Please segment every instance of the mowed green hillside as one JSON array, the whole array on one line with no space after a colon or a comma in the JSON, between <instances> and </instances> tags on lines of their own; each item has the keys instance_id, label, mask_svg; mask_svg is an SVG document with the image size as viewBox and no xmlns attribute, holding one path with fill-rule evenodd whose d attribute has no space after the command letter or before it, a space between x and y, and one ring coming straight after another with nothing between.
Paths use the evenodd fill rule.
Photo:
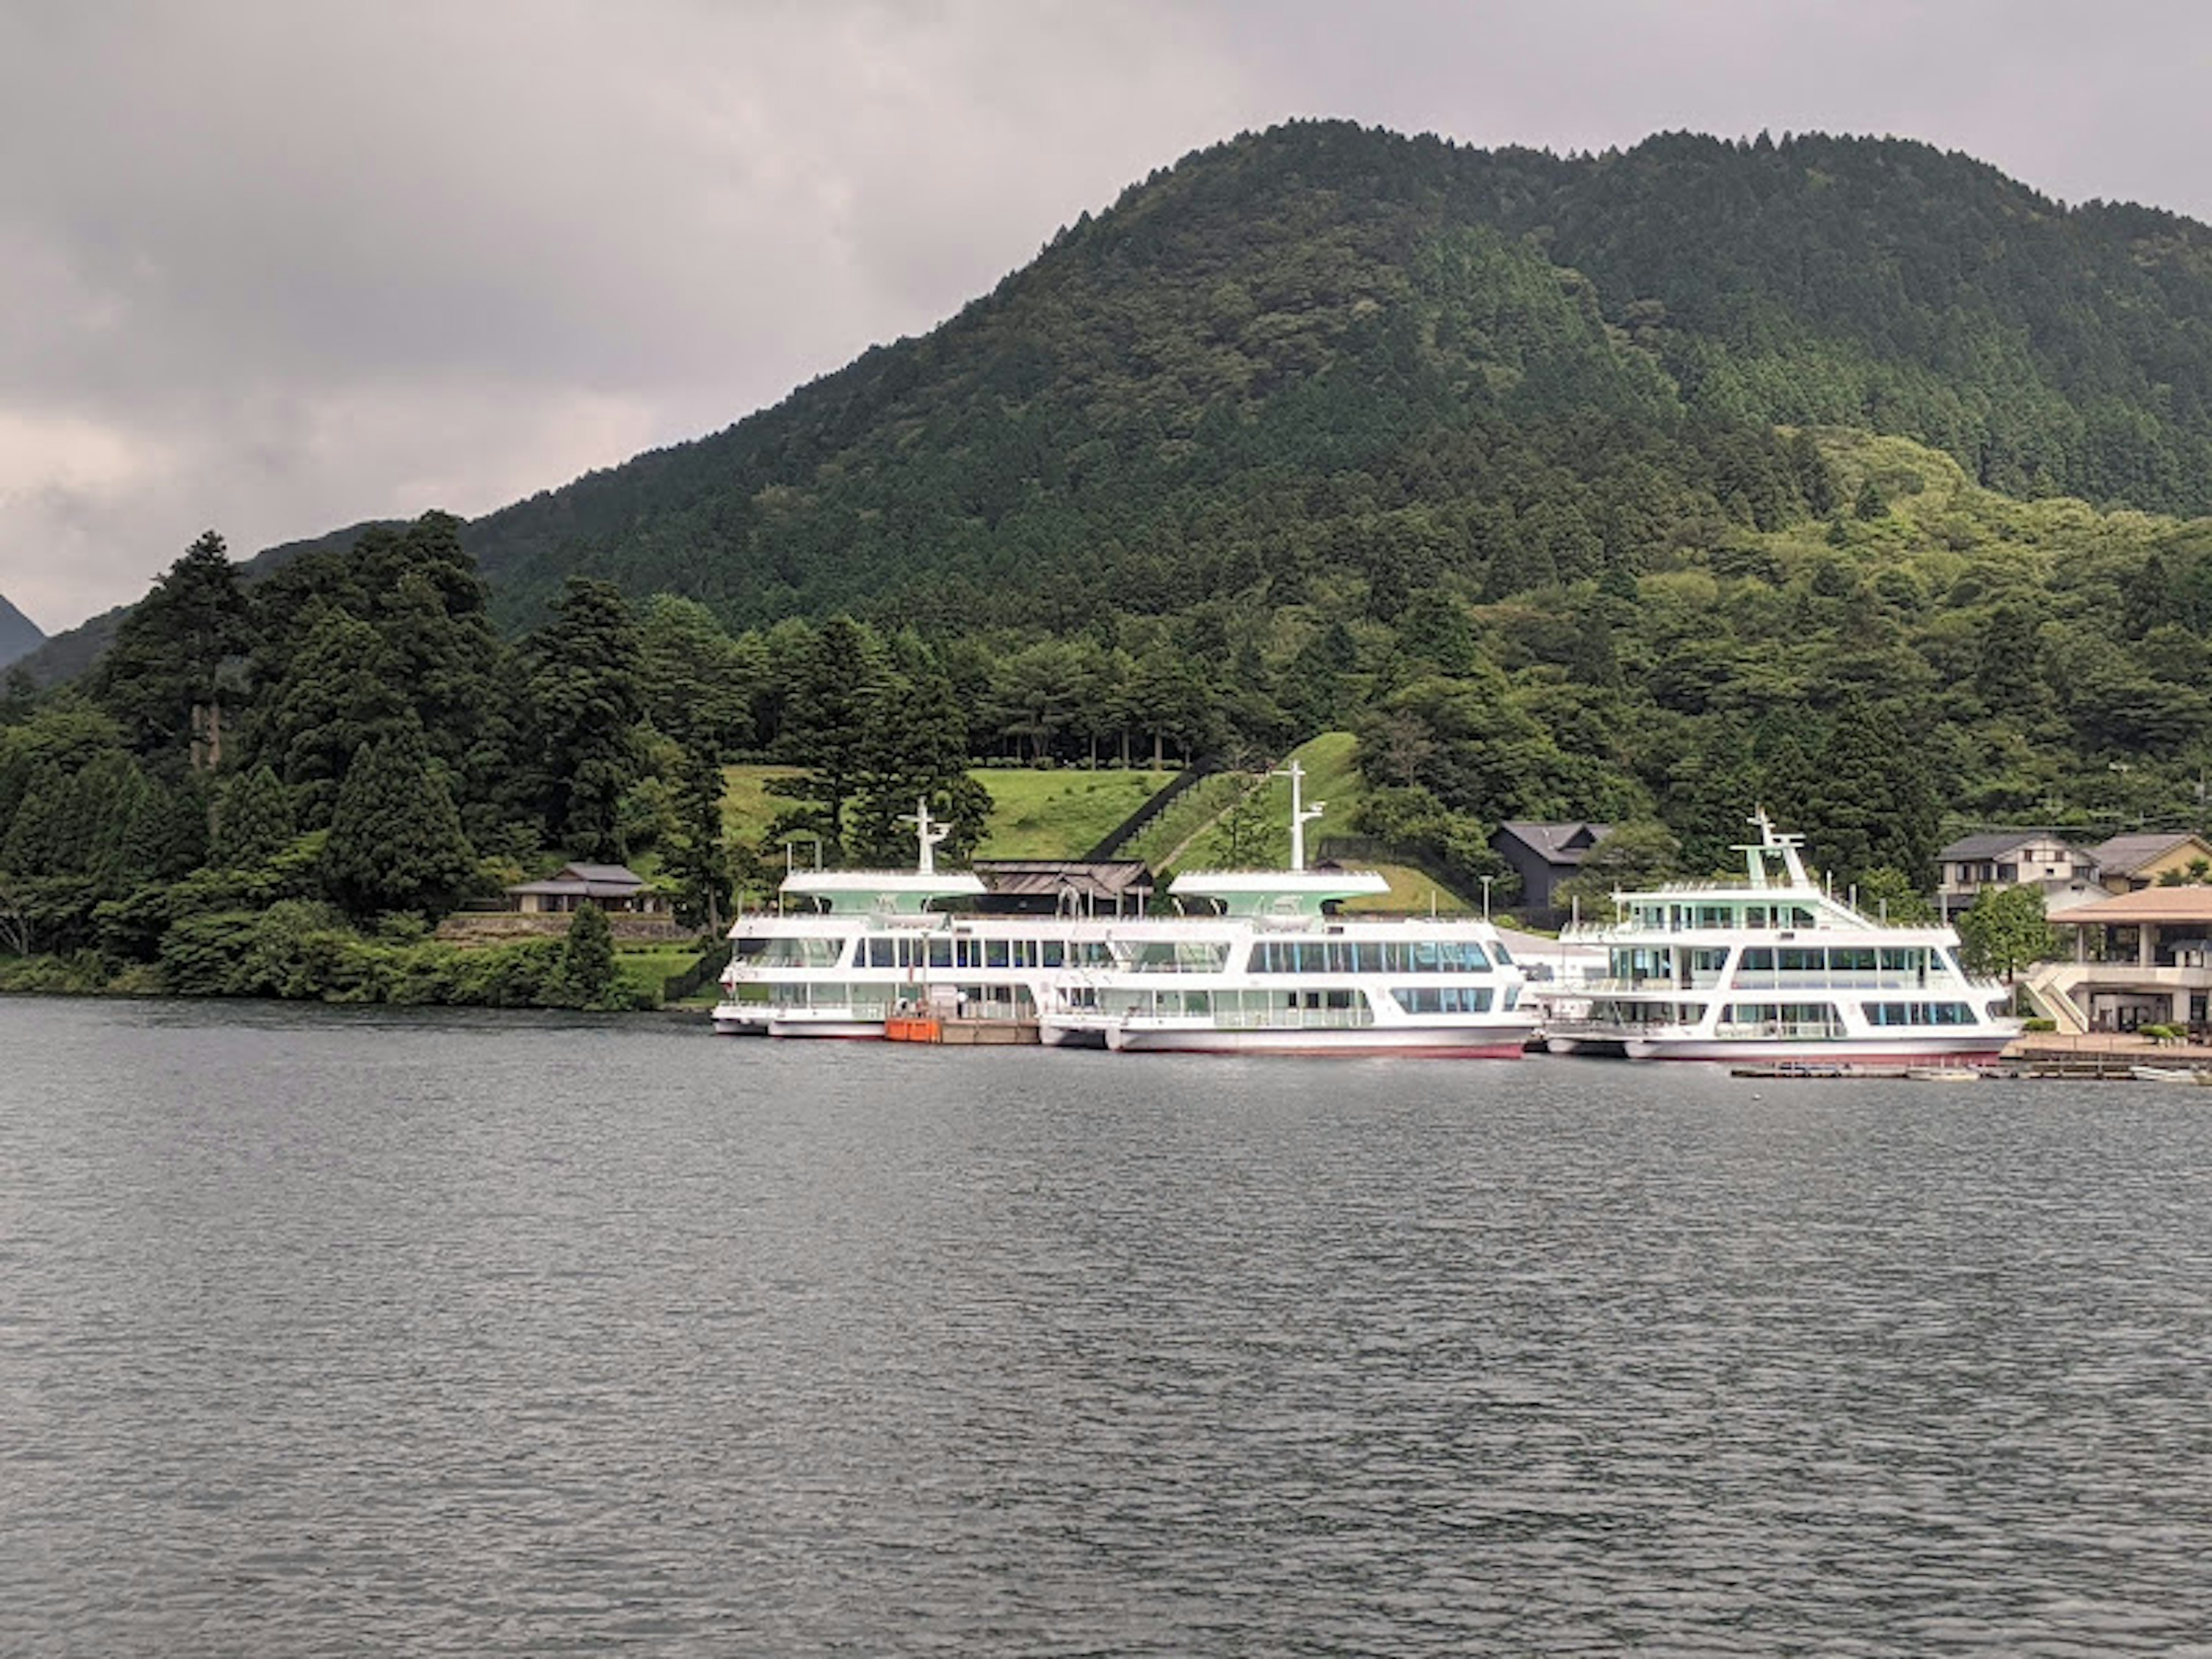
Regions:
<instances>
[{"instance_id":1,"label":"mowed green hillside","mask_svg":"<svg viewBox=\"0 0 2212 1659\"><path fill-rule=\"evenodd\" d=\"M991 794L994 808L975 856L999 859L1077 859L1084 855L1177 775L1168 770L975 769L971 774ZM796 768L769 765L734 765L725 768L724 818L732 836L757 843L787 802L767 791L769 780L795 775Z\"/></svg>"},{"instance_id":2,"label":"mowed green hillside","mask_svg":"<svg viewBox=\"0 0 2212 1659\"><path fill-rule=\"evenodd\" d=\"M1265 779L1242 774L1221 774L1177 801L1132 849L1132 855L1148 856L1173 869L1287 867L1291 852L1291 782L1283 773L1294 760L1303 769L1302 796L1305 806L1323 805L1323 816L1305 826L1308 863L1316 860L1328 838L1351 836L1367 787L1358 769L1352 732L1322 733L1301 745ZM1467 914L1480 907L1421 868L1364 857L1345 860L1357 867L1376 869L1391 883L1389 893L1346 903L1350 912Z\"/></svg>"}]
</instances>

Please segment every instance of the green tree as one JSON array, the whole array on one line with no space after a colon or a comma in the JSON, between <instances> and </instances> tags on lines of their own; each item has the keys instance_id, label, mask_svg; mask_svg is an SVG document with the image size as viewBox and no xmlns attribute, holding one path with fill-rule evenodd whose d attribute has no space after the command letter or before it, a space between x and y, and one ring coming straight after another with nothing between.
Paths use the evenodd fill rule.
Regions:
<instances>
[{"instance_id":1,"label":"green tree","mask_svg":"<svg viewBox=\"0 0 2212 1659\"><path fill-rule=\"evenodd\" d=\"M1585 916L1601 914L1616 891L1646 890L1680 873L1680 844L1670 829L1656 819L1617 823L1590 848L1576 875L1558 885L1553 902L1564 908L1577 902Z\"/></svg>"},{"instance_id":2,"label":"green tree","mask_svg":"<svg viewBox=\"0 0 2212 1659\"><path fill-rule=\"evenodd\" d=\"M222 537L210 530L201 536L123 620L94 678L94 697L119 721L133 751L171 769L216 769L226 758L227 708L240 688L244 656L251 643L247 607Z\"/></svg>"},{"instance_id":3,"label":"green tree","mask_svg":"<svg viewBox=\"0 0 2212 1659\"><path fill-rule=\"evenodd\" d=\"M638 727L642 710L637 629L619 590L605 581L571 576L553 607L553 621L532 637L532 699L539 732L547 825L572 857L618 860L626 855L619 830L621 801L643 773Z\"/></svg>"},{"instance_id":4,"label":"green tree","mask_svg":"<svg viewBox=\"0 0 2212 1659\"><path fill-rule=\"evenodd\" d=\"M565 937L559 974L565 1001L586 1009L603 1009L612 1006L618 981L615 951L609 921L596 905L584 903L574 913Z\"/></svg>"},{"instance_id":5,"label":"green tree","mask_svg":"<svg viewBox=\"0 0 2212 1659\"><path fill-rule=\"evenodd\" d=\"M218 865L238 868L265 861L290 843L298 832L289 793L271 768L264 765L233 778L221 791L210 849L210 859Z\"/></svg>"},{"instance_id":6,"label":"green tree","mask_svg":"<svg viewBox=\"0 0 2212 1659\"><path fill-rule=\"evenodd\" d=\"M322 828L329 823L342 780L354 758L372 744L397 733L409 720L409 705L398 683L396 656L374 626L342 609L319 602L264 695L253 727L252 753L294 792L298 819L307 828Z\"/></svg>"},{"instance_id":7,"label":"green tree","mask_svg":"<svg viewBox=\"0 0 2212 1659\"><path fill-rule=\"evenodd\" d=\"M357 757L344 776L323 854L323 873L332 896L350 916L361 918L387 912L410 911L430 916L446 911L473 873L475 858L447 787L434 768L420 731L410 725L394 736L380 739Z\"/></svg>"},{"instance_id":8,"label":"green tree","mask_svg":"<svg viewBox=\"0 0 2212 1659\"><path fill-rule=\"evenodd\" d=\"M1221 816L1212 842L1225 868L1257 868L1267 854L1274 824L1271 792L1265 775L1253 781Z\"/></svg>"},{"instance_id":9,"label":"green tree","mask_svg":"<svg viewBox=\"0 0 2212 1659\"><path fill-rule=\"evenodd\" d=\"M678 837L663 866L678 885L678 919L720 933L733 881L723 813L726 778L719 761L706 749L685 750L674 805L678 824Z\"/></svg>"},{"instance_id":10,"label":"green tree","mask_svg":"<svg viewBox=\"0 0 2212 1659\"><path fill-rule=\"evenodd\" d=\"M2058 947L2055 934L2046 921L2044 896L2035 886L1985 887L1969 908L1954 918L1966 968L1977 975L2000 978L2009 983L2024 967L2057 955Z\"/></svg>"},{"instance_id":11,"label":"green tree","mask_svg":"<svg viewBox=\"0 0 2212 1659\"><path fill-rule=\"evenodd\" d=\"M1895 926L1919 926L1936 921L1936 908L1910 878L1893 866L1880 865L1860 872L1856 885L1856 902L1861 911Z\"/></svg>"},{"instance_id":12,"label":"green tree","mask_svg":"<svg viewBox=\"0 0 2212 1659\"><path fill-rule=\"evenodd\" d=\"M870 631L845 616L833 617L817 631L799 660L787 696L779 750L781 758L807 769L802 777L773 780L769 790L799 804L777 819L773 834L807 831L821 836L835 855L842 856L848 830L848 810L860 786L872 746L880 740L874 724L889 716L887 690L890 671L880 644Z\"/></svg>"}]
</instances>

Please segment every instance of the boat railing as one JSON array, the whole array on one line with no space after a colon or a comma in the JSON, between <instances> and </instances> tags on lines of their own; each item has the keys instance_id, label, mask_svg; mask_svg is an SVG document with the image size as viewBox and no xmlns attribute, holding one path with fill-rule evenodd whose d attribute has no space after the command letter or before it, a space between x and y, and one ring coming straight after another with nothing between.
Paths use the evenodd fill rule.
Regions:
<instances>
[{"instance_id":1,"label":"boat railing","mask_svg":"<svg viewBox=\"0 0 2212 1659\"><path fill-rule=\"evenodd\" d=\"M1875 991L1911 994L1921 996L1964 994L1945 976L1930 975L1924 979L1911 972L1827 973L1739 971L1732 976L1710 973L1692 975L1686 983L1666 975L1588 980L1577 983L1576 994L1598 995L1634 994L1661 996L1672 992L1707 992L1723 988L1735 994L1840 991Z\"/></svg>"},{"instance_id":2,"label":"boat railing","mask_svg":"<svg viewBox=\"0 0 2212 1659\"><path fill-rule=\"evenodd\" d=\"M1343 1009L1285 1008L1261 1010L1221 1010L1206 1018L1212 1024L1225 1030L1294 1029L1298 1030L1350 1029L1373 1024L1372 1012L1364 1008Z\"/></svg>"},{"instance_id":3,"label":"boat railing","mask_svg":"<svg viewBox=\"0 0 2212 1659\"><path fill-rule=\"evenodd\" d=\"M1824 1041L1842 1038L1846 1032L1840 1022L1818 1021L1753 1021L1720 1023L1714 1027L1714 1036L1722 1040L1784 1039Z\"/></svg>"}]
</instances>

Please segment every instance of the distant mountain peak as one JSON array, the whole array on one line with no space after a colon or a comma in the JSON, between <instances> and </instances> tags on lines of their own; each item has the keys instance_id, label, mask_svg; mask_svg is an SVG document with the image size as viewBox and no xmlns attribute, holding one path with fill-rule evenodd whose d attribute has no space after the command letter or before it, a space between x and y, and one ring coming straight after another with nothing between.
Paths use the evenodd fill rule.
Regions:
<instances>
[{"instance_id":1,"label":"distant mountain peak","mask_svg":"<svg viewBox=\"0 0 2212 1659\"><path fill-rule=\"evenodd\" d=\"M4 595L0 595L0 668L4 668L34 650L44 642L46 637L41 629L9 602Z\"/></svg>"}]
</instances>

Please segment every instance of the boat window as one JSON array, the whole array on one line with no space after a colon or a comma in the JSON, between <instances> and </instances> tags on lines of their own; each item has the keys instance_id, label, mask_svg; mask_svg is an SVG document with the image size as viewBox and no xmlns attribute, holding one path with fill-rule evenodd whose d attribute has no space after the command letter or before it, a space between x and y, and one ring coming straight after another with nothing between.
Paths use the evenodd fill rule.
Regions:
<instances>
[{"instance_id":1,"label":"boat window","mask_svg":"<svg viewBox=\"0 0 2212 1659\"><path fill-rule=\"evenodd\" d=\"M1491 1011L1494 991L1488 986L1425 986L1393 988L1389 994L1403 1011L1410 1014L1481 1013Z\"/></svg>"},{"instance_id":2,"label":"boat window","mask_svg":"<svg viewBox=\"0 0 2212 1659\"><path fill-rule=\"evenodd\" d=\"M1825 972L1825 953L1819 950L1796 948L1784 948L1777 952L1780 969L1784 972Z\"/></svg>"},{"instance_id":3,"label":"boat window","mask_svg":"<svg viewBox=\"0 0 2212 1659\"><path fill-rule=\"evenodd\" d=\"M927 942L927 965L932 968L945 969L952 967L954 942L950 938L932 938Z\"/></svg>"},{"instance_id":4,"label":"boat window","mask_svg":"<svg viewBox=\"0 0 2212 1659\"><path fill-rule=\"evenodd\" d=\"M1510 965L1515 960L1502 940L1496 940L1492 943L1490 948L1492 954L1498 963Z\"/></svg>"},{"instance_id":5,"label":"boat window","mask_svg":"<svg viewBox=\"0 0 2212 1659\"><path fill-rule=\"evenodd\" d=\"M1179 940L1147 940L1139 944L1132 951L1127 965L1133 970L1141 972L1218 972L1226 960L1227 942Z\"/></svg>"},{"instance_id":6,"label":"boat window","mask_svg":"<svg viewBox=\"0 0 2212 1659\"><path fill-rule=\"evenodd\" d=\"M815 939L781 939L769 941L759 959L763 966L823 968L836 965L842 949L842 940Z\"/></svg>"},{"instance_id":7,"label":"boat window","mask_svg":"<svg viewBox=\"0 0 2212 1659\"><path fill-rule=\"evenodd\" d=\"M1967 1003L1954 1001L1871 1002L1863 1006L1869 1024L1879 1026L1915 1025L1970 1025L1978 1023L1972 1008Z\"/></svg>"},{"instance_id":8,"label":"boat window","mask_svg":"<svg viewBox=\"0 0 2212 1659\"><path fill-rule=\"evenodd\" d=\"M1746 971L1772 972L1775 966L1775 953L1771 948L1757 947L1745 950L1741 967Z\"/></svg>"},{"instance_id":9,"label":"boat window","mask_svg":"<svg viewBox=\"0 0 2212 1659\"><path fill-rule=\"evenodd\" d=\"M1064 942L1057 939L1048 939L1042 942L1042 965L1048 968L1060 968L1065 965L1065 950Z\"/></svg>"},{"instance_id":10,"label":"boat window","mask_svg":"<svg viewBox=\"0 0 2212 1659\"><path fill-rule=\"evenodd\" d=\"M1004 969L1011 966L1011 955L1009 941L994 939L985 942L985 967Z\"/></svg>"}]
</instances>

